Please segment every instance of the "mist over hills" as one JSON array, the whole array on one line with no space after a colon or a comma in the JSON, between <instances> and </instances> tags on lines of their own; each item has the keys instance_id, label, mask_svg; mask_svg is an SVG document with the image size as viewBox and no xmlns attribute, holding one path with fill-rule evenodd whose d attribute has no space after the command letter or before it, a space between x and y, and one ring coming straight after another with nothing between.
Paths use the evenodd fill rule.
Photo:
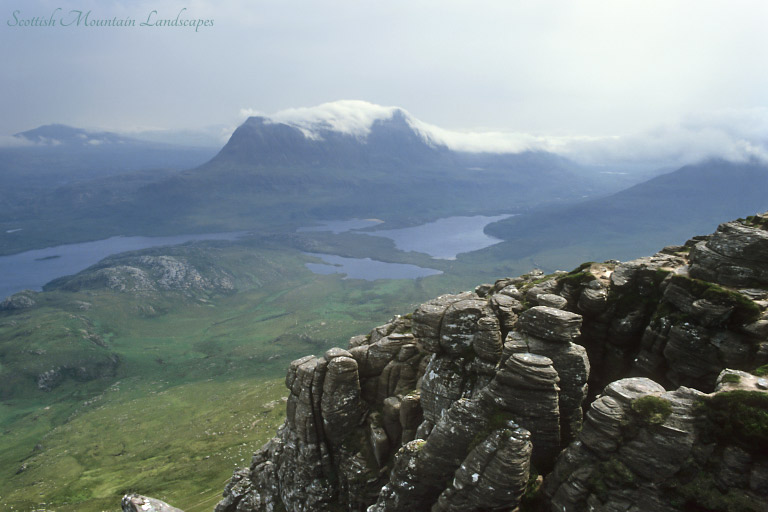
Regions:
<instances>
[{"instance_id":1,"label":"mist over hills","mask_svg":"<svg viewBox=\"0 0 768 512\"><path fill-rule=\"evenodd\" d=\"M739 163L716 160L693 164L609 196L632 179L607 167L584 167L558 154L539 150L504 152L458 150L447 131L420 121L401 108L380 106L360 101L339 101L305 109L290 109L270 116L253 115L240 125L217 153L210 149L195 149L144 141L108 132L93 132L61 125L47 125L15 135L27 146L0 149L4 199L8 207L0 217L0 229L22 229L45 241L28 240L24 246L0 239L2 252L121 234L169 234L250 229L274 231L287 230L318 220L379 217L394 225L414 224L446 216L532 212L489 228L492 235L515 242L505 255L528 255L577 240L625 239L631 254L618 251L621 258L640 254L668 241L713 228L718 219L744 216L767 207L759 192L765 189L765 166L757 160Z\"/></svg>"},{"instance_id":2,"label":"mist over hills","mask_svg":"<svg viewBox=\"0 0 768 512\"><path fill-rule=\"evenodd\" d=\"M104 177L131 171L154 169L185 169L204 163L215 153L215 149L153 142L104 131L92 131L60 124L49 124L16 134L12 137L18 144L0 148L0 163L4 171L15 174L23 173L42 176L56 183Z\"/></svg>"},{"instance_id":3,"label":"mist over hills","mask_svg":"<svg viewBox=\"0 0 768 512\"><path fill-rule=\"evenodd\" d=\"M65 145L75 146L80 145L89 145L94 146L104 144L135 144L140 143L140 141L110 132L93 132L78 128L62 124L49 124L15 134L14 137L26 140L33 143L52 146Z\"/></svg>"},{"instance_id":4,"label":"mist over hills","mask_svg":"<svg viewBox=\"0 0 768 512\"><path fill-rule=\"evenodd\" d=\"M487 226L486 232L510 242L493 250L522 254L528 254L576 244L598 248L610 243L616 258L634 257L660 245L683 242L694 233L712 231L723 218L745 217L768 209L768 164L754 159L748 162L730 162L723 160L712 160L686 166L606 197L593 199L560 208L541 210L504 220Z\"/></svg>"}]
</instances>

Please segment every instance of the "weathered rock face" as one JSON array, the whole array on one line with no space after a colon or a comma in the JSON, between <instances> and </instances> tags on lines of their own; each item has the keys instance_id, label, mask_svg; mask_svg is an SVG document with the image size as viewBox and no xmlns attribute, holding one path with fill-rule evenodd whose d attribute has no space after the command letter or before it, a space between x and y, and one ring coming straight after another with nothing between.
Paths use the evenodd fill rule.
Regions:
<instances>
[{"instance_id":1,"label":"weathered rock face","mask_svg":"<svg viewBox=\"0 0 768 512\"><path fill-rule=\"evenodd\" d=\"M561 454L554 469L544 481L545 509L555 512L634 510L674 511L685 510L768 510L768 489L765 485L765 469L768 462L768 431L755 435L750 441L734 436L750 428L737 422L757 419L768 412L768 394L756 386L756 378L745 374L741 383L722 386L715 393L707 395L693 389L682 387L670 392L649 379L631 378L611 383L592 404L583 429L577 440ZM743 417L738 419L726 417L720 409L727 402L736 404ZM722 375L733 377L739 372L724 371ZM728 396L734 389L740 389L735 396Z\"/></svg>"},{"instance_id":2,"label":"weathered rock face","mask_svg":"<svg viewBox=\"0 0 768 512\"><path fill-rule=\"evenodd\" d=\"M721 224L715 233L706 240L698 243L691 249L691 276L724 285L740 287L763 287L768 284L768 270L765 266L765 262L768 257L768 232L764 228L768 223L768 214L753 216L746 222L735 221Z\"/></svg>"},{"instance_id":3,"label":"weathered rock face","mask_svg":"<svg viewBox=\"0 0 768 512\"><path fill-rule=\"evenodd\" d=\"M726 388L737 381L762 396L768 382L747 373L768 362L768 290L758 289L760 272L768 268L768 255L762 248L764 221L742 221L707 236L631 262L588 263L571 272L544 276L540 271L479 286L472 292L441 296L363 336L352 337L348 350L331 349L322 357L307 356L292 362L285 381L290 392L286 421L275 437L254 456L251 467L234 473L216 512L340 510L377 512L423 510L443 511L516 509L533 473L546 475L541 506L553 510L701 510L725 510L717 500L733 497L743 510L760 510L768 492L768 433L763 433L766 446L755 451L746 441L728 441L726 434L735 428L715 413L723 400L747 400L746 408L768 416L764 398L731 398ZM721 258L736 260L751 271L747 289L732 288ZM716 264L698 256L705 248L722 256ZM583 417L589 390L602 392ZM701 499L699 489L718 491ZM712 274L720 284L700 279Z\"/></svg>"}]
</instances>

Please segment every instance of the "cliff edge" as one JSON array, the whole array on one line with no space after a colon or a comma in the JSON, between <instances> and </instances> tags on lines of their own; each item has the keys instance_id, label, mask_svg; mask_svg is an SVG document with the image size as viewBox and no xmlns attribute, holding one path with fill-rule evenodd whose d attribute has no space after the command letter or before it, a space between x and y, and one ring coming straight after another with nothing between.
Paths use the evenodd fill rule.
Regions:
<instances>
[{"instance_id":1,"label":"cliff edge","mask_svg":"<svg viewBox=\"0 0 768 512\"><path fill-rule=\"evenodd\" d=\"M438 297L408 314L351 339L347 349L333 348L320 357L307 356L292 362L285 380L290 393L285 422L275 437L255 454L250 467L235 471L215 512L287 511L479 511L492 510L611 511L768 511L768 380L762 377L768 368L768 213L723 224L712 235L694 238L681 246L667 247L652 256L626 262L585 263L573 271L544 275L539 271L477 287L474 291Z\"/></svg>"}]
</instances>

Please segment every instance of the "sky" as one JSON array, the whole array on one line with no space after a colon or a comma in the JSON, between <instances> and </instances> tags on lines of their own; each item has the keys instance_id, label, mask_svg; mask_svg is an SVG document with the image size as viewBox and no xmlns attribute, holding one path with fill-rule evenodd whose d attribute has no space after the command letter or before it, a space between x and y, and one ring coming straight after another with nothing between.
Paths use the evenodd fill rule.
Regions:
<instances>
[{"instance_id":1,"label":"sky","mask_svg":"<svg viewBox=\"0 0 768 512\"><path fill-rule=\"evenodd\" d=\"M251 112L273 113L343 100L357 100L404 109L417 119L441 129L452 144L469 149L542 148L594 162L619 158L657 158L661 161L721 154L734 158L768 155L768 3L762 0L495 0L186 0L4 0L0 5L0 53L5 70L0 76L0 137L50 123L124 132L155 130L205 131L223 140ZM85 26L84 15L90 10L89 20L133 19L134 26ZM203 26L163 26L159 21L203 19ZM34 26L34 18L54 21L53 26ZM77 11L84 13L78 26Z\"/></svg>"}]
</instances>

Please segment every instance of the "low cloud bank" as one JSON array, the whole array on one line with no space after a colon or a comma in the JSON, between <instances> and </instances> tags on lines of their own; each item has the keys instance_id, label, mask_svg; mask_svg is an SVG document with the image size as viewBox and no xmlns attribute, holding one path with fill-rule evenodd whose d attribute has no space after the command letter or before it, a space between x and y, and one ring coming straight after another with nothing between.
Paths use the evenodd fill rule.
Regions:
<instances>
[{"instance_id":1,"label":"low cloud bank","mask_svg":"<svg viewBox=\"0 0 768 512\"><path fill-rule=\"evenodd\" d=\"M25 138L7 135L0 135L0 148L28 147L35 145L35 143Z\"/></svg>"},{"instance_id":2,"label":"low cloud bank","mask_svg":"<svg viewBox=\"0 0 768 512\"><path fill-rule=\"evenodd\" d=\"M710 158L721 158L737 162L758 159L768 163L768 109L717 112L686 117L675 123L642 133L624 136L577 141L564 145L560 153L582 163L594 165L607 165L618 163L646 162L673 165L681 165Z\"/></svg>"},{"instance_id":3,"label":"low cloud bank","mask_svg":"<svg viewBox=\"0 0 768 512\"><path fill-rule=\"evenodd\" d=\"M710 158L722 158L733 161L757 159L768 162L768 109L730 110L690 115L675 122L638 134L597 136L552 136L514 132L463 132L445 129L419 120L400 107L388 107L357 100L346 100L322 104L314 107L288 109L269 115L250 109L243 109L240 114L244 117L254 115L297 127L309 138L321 138L320 131L329 129L359 137L366 137L375 121L389 119L398 112L404 116L409 125L431 143L444 145L454 150L472 152L515 153L525 151L547 151L570 158L584 165L599 166L642 165L649 167L660 166L678 166Z\"/></svg>"}]
</instances>

